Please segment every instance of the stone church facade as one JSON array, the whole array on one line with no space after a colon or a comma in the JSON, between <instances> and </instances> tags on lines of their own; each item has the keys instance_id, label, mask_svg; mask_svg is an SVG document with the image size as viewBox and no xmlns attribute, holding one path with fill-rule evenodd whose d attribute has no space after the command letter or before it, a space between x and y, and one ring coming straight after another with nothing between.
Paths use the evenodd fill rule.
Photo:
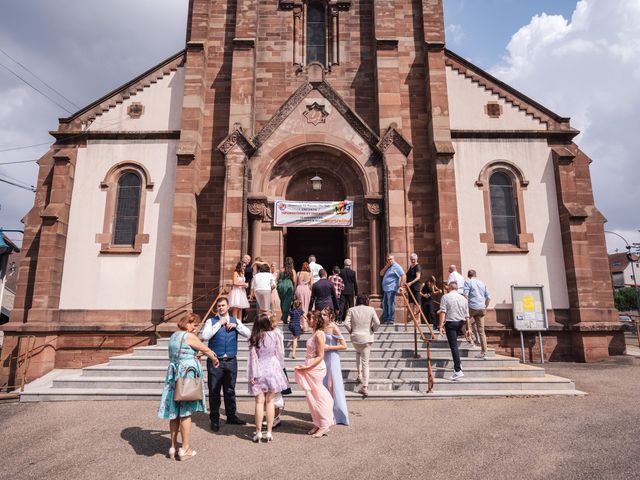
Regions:
<instances>
[{"instance_id":1,"label":"stone church facade","mask_svg":"<svg viewBox=\"0 0 640 480\"><path fill-rule=\"evenodd\" d=\"M572 140L578 133L569 122L445 48L442 0L405 1L395 0L191 0L186 49L66 119L61 119L51 149L41 158L35 205L25 218L24 250L14 311L7 326L2 360L2 381L15 377L14 355L26 351L30 334L36 347L28 375L35 378L55 367L79 367L97 363L153 338L152 331L169 332L171 325L154 326L168 313L195 299L191 309L204 314L211 301L211 291L230 280L234 266L244 252L281 265L285 256L293 256L297 262L313 252L326 267L351 257L362 291L380 294L378 272L388 252L404 265L415 251L426 274L442 279L449 264L457 264L461 273L473 267L491 289L493 302L487 318L490 343L499 351L519 355L519 338L512 328L510 285L543 285L550 328L543 336L548 359L598 360L625 348L613 303L601 214L594 205L588 158ZM350 229L274 228L273 203L277 200L353 200L355 224ZM322 177L322 190L312 190L310 178Z\"/></svg>"}]
</instances>

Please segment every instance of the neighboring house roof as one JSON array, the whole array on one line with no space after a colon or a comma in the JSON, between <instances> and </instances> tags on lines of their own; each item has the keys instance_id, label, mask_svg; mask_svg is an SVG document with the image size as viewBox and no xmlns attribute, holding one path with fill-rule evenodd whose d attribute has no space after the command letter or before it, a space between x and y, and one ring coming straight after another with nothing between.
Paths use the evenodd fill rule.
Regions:
<instances>
[{"instance_id":1,"label":"neighboring house roof","mask_svg":"<svg viewBox=\"0 0 640 480\"><path fill-rule=\"evenodd\" d=\"M629 258L627 257L627 253L616 253L609 255L609 264L611 273L622 273L628 266L630 262ZM633 256L636 262L638 261L638 255Z\"/></svg>"}]
</instances>

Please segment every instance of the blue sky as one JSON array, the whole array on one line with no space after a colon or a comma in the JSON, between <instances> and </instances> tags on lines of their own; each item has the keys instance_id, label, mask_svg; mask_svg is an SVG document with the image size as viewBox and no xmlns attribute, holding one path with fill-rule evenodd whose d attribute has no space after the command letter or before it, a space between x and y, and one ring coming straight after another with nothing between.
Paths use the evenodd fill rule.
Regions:
<instances>
[{"instance_id":1,"label":"blue sky","mask_svg":"<svg viewBox=\"0 0 640 480\"><path fill-rule=\"evenodd\" d=\"M576 0L445 0L445 22L449 29L447 39L447 47L484 69L488 69L498 63L505 53L505 48L514 33L522 26L528 24L533 16L545 13L549 15L558 14L570 19L576 5ZM452 25L460 26L462 30L460 39L451 30Z\"/></svg>"}]
</instances>

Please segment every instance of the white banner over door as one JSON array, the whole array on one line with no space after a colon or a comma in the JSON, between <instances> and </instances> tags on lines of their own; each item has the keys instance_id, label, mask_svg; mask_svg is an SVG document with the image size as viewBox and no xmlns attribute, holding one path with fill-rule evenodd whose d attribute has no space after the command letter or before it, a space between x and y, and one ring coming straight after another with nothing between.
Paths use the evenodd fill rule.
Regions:
<instances>
[{"instance_id":1,"label":"white banner over door","mask_svg":"<svg viewBox=\"0 0 640 480\"><path fill-rule=\"evenodd\" d=\"M274 216L273 225L277 227L329 227L344 228L353 226L353 201L319 202L310 202L276 200L274 207Z\"/></svg>"}]
</instances>

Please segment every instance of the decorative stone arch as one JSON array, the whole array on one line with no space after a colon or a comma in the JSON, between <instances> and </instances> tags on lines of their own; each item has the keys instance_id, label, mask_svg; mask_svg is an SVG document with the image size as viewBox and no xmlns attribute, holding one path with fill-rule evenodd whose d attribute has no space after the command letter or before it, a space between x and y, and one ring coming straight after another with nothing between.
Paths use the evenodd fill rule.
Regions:
<instances>
[{"instance_id":1,"label":"decorative stone arch","mask_svg":"<svg viewBox=\"0 0 640 480\"><path fill-rule=\"evenodd\" d=\"M106 192L106 201L102 233L96 234L96 243L101 244L100 254L139 254L142 250L142 245L149 242L149 235L143 233L145 211L146 213L146 193L153 190L154 184L146 167L135 161L128 160L118 163L109 169L100 185L100 189ZM119 179L126 173L134 173L141 179L141 187L137 229L133 245L118 245L113 243L113 238L118 192Z\"/></svg>"},{"instance_id":2,"label":"decorative stone arch","mask_svg":"<svg viewBox=\"0 0 640 480\"><path fill-rule=\"evenodd\" d=\"M525 177L522 171L515 163L505 160L495 160L485 165L481 170L475 185L483 192L486 232L480 234L480 241L487 244L488 253L528 253L529 249L528 244L534 241L533 234L527 232L523 193L527 188L529 182ZM515 207L518 232L518 245L504 244L497 244L494 237L494 228L493 228L489 180L492 175L498 172L504 173L511 179L513 186Z\"/></svg>"},{"instance_id":3,"label":"decorative stone arch","mask_svg":"<svg viewBox=\"0 0 640 480\"><path fill-rule=\"evenodd\" d=\"M250 168L252 172L251 186L250 191L254 193L265 193L274 189L271 185L273 174L281 163L306 152L324 152L335 157L342 156L342 164L353 172L361 182L364 195L379 194L381 190L382 172L382 163L376 165L372 154L363 158L364 153L355 145L347 140L325 134L308 134L290 136L286 141L278 145L265 155L265 161L260 163L259 168Z\"/></svg>"}]
</instances>

